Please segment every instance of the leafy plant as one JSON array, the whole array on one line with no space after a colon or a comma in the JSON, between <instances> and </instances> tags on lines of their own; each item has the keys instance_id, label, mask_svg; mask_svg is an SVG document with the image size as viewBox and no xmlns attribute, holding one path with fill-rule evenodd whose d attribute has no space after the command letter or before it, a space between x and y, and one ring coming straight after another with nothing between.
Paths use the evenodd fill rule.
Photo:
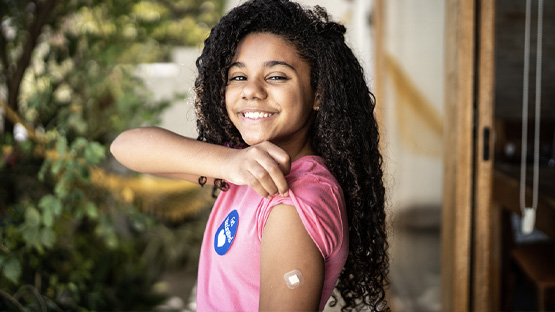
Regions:
<instances>
[{"instance_id":1,"label":"leafy plant","mask_svg":"<svg viewBox=\"0 0 555 312\"><path fill-rule=\"evenodd\" d=\"M110 160L107 156L107 147L115 135L125 129L159 122L159 115L171 102L154 101L134 72L136 63L166 60L173 45L199 45L220 15L223 1L169 0L66 0L0 0L0 106L4 113L0 144L0 310L150 310L162 297L151 289L163 267L157 265L154 258L145 253L160 227L157 221L140 211L140 195L131 200L120 194L130 191L130 187L112 188L104 183L109 177ZM192 200L185 207L203 207L209 204L188 195ZM184 188L181 192L194 192L198 190Z\"/></svg>"}]
</instances>

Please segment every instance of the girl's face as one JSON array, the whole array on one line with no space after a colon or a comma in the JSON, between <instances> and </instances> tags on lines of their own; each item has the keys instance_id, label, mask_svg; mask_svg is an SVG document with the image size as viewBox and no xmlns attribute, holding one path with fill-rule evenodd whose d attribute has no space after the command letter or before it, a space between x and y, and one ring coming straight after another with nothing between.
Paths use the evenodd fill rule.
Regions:
<instances>
[{"instance_id":1,"label":"girl's face","mask_svg":"<svg viewBox=\"0 0 555 312\"><path fill-rule=\"evenodd\" d=\"M310 65L300 57L295 48L279 36L267 33L252 33L240 41L228 72L228 79L225 95L226 106L229 117L247 144L252 145L265 141L270 141L288 152L293 160L301 156L311 153L308 133L312 119L313 109L317 104L310 80Z\"/></svg>"}]
</instances>

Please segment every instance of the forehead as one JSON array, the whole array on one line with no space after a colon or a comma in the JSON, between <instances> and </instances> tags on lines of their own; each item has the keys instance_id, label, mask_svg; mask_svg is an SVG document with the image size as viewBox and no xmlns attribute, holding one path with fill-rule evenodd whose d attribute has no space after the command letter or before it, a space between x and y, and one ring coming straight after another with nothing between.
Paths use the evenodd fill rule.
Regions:
<instances>
[{"instance_id":1,"label":"forehead","mask_svg":"<svg viewBox=\"0 0 555 312\"><path fill-rule=\"evenodd\" d=\"M289 42L282 37L271 33L251 33L245 37L239 42L233 58L231 62L255 63L257 60L262 61L282 61L292 65L301 66L310 68L308 64L300 55L294 45Z\"/></svg>"}]
</instances>

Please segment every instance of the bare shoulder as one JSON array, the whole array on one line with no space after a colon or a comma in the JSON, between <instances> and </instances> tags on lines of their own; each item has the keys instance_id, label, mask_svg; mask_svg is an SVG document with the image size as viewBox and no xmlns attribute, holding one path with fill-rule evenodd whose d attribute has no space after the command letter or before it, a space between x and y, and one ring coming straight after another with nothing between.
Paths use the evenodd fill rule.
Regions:
<instances>
[{"instance_id":1,"label":"bare shoulder","mask_svg":"<svg viewBox=\"0 0 555 312\"><path fill-rule=\"evenodd\" d=\"M306 230L294 206L281 204L274 207L270 213L262 234L260 265L261 271L260 310L318 310L324 279L324 260L318 248ZM288 282L284 275L297 269L297 276ZM299 282L295 282L298 277Z\"/></svg>"}]
</instances>

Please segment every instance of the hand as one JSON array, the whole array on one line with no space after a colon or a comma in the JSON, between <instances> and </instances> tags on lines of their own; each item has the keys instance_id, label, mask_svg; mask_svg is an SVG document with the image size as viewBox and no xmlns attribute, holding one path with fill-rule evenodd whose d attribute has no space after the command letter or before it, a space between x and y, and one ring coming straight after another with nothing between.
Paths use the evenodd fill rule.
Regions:
<instances>
[{"instance_id":1,"label":"hand","mask_svg":"<svg viewBox=\"0 0 555 312\"><path fill-rule=\"evenodd\" d=\"M222 169L226 180L237 185L247 185L253 189L262 196L267 198L278 193L284 196L288 196L288 186L285 177L290 171L290 156L283 150L277 146L271 143L266 141L241 150L236 150L232 153L227 162Z\"/></svg>"}]
</instances>

